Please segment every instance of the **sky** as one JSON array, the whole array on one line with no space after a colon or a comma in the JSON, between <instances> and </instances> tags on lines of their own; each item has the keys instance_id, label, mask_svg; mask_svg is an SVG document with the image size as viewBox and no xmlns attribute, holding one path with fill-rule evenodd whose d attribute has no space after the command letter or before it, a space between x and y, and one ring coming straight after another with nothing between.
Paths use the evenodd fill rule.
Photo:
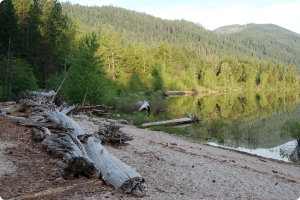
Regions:
<instances>
[{"instance_id":1,"label":"sky","mask_svg":"<svg viewBox=\"0 0 300 200\"><path fill-rule=\"evenodd\" d=\"M208 30L213 30L219 27L228 25L237 24L243 25L248 23L265 24L269 23L278 25L297 33L300 34L300 0L222 0L215 0L211 1L207 0L149 0L145 1L141 0L67 0L75 5L77 3L82 5L95 6L111 5L152 15L164 19L182 19L200 24Z\"/></svg>"}]
</instances>

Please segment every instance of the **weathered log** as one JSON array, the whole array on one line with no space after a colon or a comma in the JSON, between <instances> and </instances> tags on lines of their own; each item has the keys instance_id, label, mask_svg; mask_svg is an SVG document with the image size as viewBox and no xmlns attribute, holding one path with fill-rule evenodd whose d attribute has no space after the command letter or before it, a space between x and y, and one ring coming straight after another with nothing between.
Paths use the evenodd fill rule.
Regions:
<instances>
[{"instance_id":1,"label":"weathered log","mask_svg":"<svg viewBox=\"0 0 300 200\"><path fill-rule=\"evenodd\" d=\"M32 127L36 127L43 128L41 127L50 128L58 129L62 129L64 128L60 125L56 123L46 123L35 121L25 120L21 119L17 119L19 124L25 126Z\"/></svg>"},{"instance_id":2,"label":"weathered log","mask_svg":"<svg viewBox=\"0 0 300 200\"><path fill-rule=\"evenodd\" d=\"M54 97L52 96L56 94L55 93L53 90L50 90L50 91L46 93L46 92L31 91L30 90L31 94L39 96L42 96L48 98Z\"/></svg>"},{"instance_id":3,"label":"weathered log","mask_svg":"<svg viewBox=\"0 0 300 200\"><path fill-rule=\"evenodd\" d=\"M11 108L11 109L6 111L7 114L10 115L14 113L18 112L25 109L26 107L26 103L24 102L19 105L15 107Z\"/></svg>"},{"instance_id":4,"label":"weathered log","mask_svg":"<svg viewBox=\"0 0 300 200\"><path fill-rule=\"evenodd\" d=\"M136 104L136 109L139 111L146 110L149 114L150 116L150 106L148 102L144 100L142 101L138 101Z\"/></svg>"},{"instance_id":5,"label":"weathered log","mask_svg":"<svg viewBox=\"0 0 300 200\"><path fill-rule=\"evenodd\" d=\"M87 143L82 143L88 155L94 163L96 167L101 173L101 177L106 180L106 182L114 186L116 190L125 193L131 193L141 196L145 195L147 188L141 175L112 155L100 144L100 140L94 137L89 137ZM62 123L62 125L73 130L71 135L80 136L86 134L84 130L74 121L66 115L56 110L44 110L50 120L56 123ZM48 137L46 138L52 137L52 135Z\"/></svg>"},{"instance_id":6,"label":"weathered log","mask_svg":"<svg viewBox=\"0 0 300 200\"><path fill-rule=\"evenodd\" d=\"M47 136L41 144L45 148L47 148L47 151L52 153L53 158L60 158L60 160L56 162L58 166L62 169L61 175L66 179L71 179L75 175L79 173L84 173L93 179L97 179L100 175L100 171L96 168L93 161L88 157L86 152L80 141L71 133L67 132L67 133L54 134Z\"/></svg>"},{"instance_id":7,"label":"weathered log","mask_svg":"<svg viewBox=\"0 0 300 200\"><path fill-rule=\"evenodd\" d=\"M173 124L176 124L189 123L197 121L195 122L199 123L197 122L202 121L197 117L201 114L196 114L196 110L194 110L194 116L192 117L186 110L185 108L185 112L188 118L183 118L171 120L155 122L151 123L145 123L141 125L146 127L150 126L163 125Z\"/></svg>"},{"instance_id":8,"label":"weathered log","mask_svg":"<svg viewBox=\"0 0 300 200\"><path fill-rule=\"evenodd\" d=\"M193 120L189 118L182 118L178 119L170 120L155 122L151 123L145 123L141 125L144 126L146 127L149 126L163 125L174 124L188 123L193 122Z\"/></svg>"},{"instance_id":9,"label":"weathered log","mask_svg":"<svg viewBox=\"0 0 300 200\"><path fill-rule=\"evenodd\" d=\"M132 193L138 196L144 196L147 190L147 187L142 176L124 163L112 155L101 145L101 141L95 138L89 138L87 143L83 143L88 155L94 162L96 167L101 170L101 175L102 179L114 186L116 190L122 193Z\"/></svg>"},{"instance_id":10,"label":"weathered log","mask_svg":"<svg viewBox=\"0 0 300 200\"><path fill-rule=\"evenodd\" d=\"M118 144L124 143L124 142L129 140L133 140L133 137L126 133L120 130L121 126L118 126L112 123L112 124L109 125L99 126L99 130L98 131L94 133L94 136L102 141L102 142L113 145Z\"/></svg>"}]
</instances>

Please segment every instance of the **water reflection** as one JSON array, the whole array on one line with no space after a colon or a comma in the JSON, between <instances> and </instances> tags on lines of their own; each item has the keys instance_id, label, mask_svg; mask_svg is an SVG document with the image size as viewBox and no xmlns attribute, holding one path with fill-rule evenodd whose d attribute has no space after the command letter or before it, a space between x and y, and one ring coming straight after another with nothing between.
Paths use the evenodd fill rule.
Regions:
<instances>
[{"instance_id":1,"label":"water reflection","mask_svg":"<svg viewBox=\"0 0 300 200\"><path fill-rule=\"evenodd\" d=\"M280 147L282 150L275 151L276 148L294 139L290 138L280 138L280 129L288 119L300 119L300 103L299 101L300 91L248 91L246 92L238 92L218 94L202 94L194 96L177 97L168 99L170 103L168 110L168 115L178 118L185 117L184 109L186 108L189 111L196 109L196 113L200 113L203 122L199 124L194 124L188 127L192 135L192 139L202 142L212 142L215 144L237 149L243 149L264 155L271 154L266 152L276 152L276 157L293 162L299 162L299 147L293 149Z\"/></svg>"}]
</instances>

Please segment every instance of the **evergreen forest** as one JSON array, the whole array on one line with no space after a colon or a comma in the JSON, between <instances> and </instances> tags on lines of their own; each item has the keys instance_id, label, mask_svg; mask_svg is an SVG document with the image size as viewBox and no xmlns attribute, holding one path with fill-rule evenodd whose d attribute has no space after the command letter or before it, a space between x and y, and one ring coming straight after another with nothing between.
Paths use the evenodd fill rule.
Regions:
<instances>
[{"instance_id":1,"label":"evergreen forest","mask_svg":"<svg viewBox=\"0 0 300 200\"><path fill-rule=\"evenodd\" d=\"M126 91L135 92L150 90L191 90L198 91L203 90L288 89L299 88L299 77L300 35L273 25L259 25L251 24L234 32L226 31L235 27L226 27L218 31L208 31L199 24L181 20L163 20L146 14L111 6L91 7L68 3L61 3L56 0L3 0L0 5L0 100L13 100L22 90L52 89L56 91L67 72L67 78L60 92L65 95L70 103L80 103L88 90L86 100L91 104L113 104L115 97L123 95Z\"/></svg>"}]
</instances>

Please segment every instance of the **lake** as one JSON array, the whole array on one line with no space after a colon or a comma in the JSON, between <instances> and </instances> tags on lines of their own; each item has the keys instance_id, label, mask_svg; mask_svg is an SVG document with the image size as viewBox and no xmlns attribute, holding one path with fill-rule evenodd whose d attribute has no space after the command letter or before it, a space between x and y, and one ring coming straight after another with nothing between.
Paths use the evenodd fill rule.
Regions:
<instances>
[{"instance_id":1,"label":"lake","mask_svg":"<svg viewBox=\"0 0 300 200\"><path fill-rule=\"evenodd\" d=\"M160 120L180 118L185 117L184 108L190 113L195 111L201 115L202 122L188 126L180 127L189 131L188 137L196 141L238 150L270 158L282 160L289 162L299 162L300 151L294 139L289 137L280 138L281 128L288 119L300 120L300 91L296 90L290 90L288 91L252 91L234 92L210 94L201 94L189 96L172 97L168 97L169 106L165 114L155 115L150 116L150 120L160 119Z\"/></svg>"}]
</instances>

